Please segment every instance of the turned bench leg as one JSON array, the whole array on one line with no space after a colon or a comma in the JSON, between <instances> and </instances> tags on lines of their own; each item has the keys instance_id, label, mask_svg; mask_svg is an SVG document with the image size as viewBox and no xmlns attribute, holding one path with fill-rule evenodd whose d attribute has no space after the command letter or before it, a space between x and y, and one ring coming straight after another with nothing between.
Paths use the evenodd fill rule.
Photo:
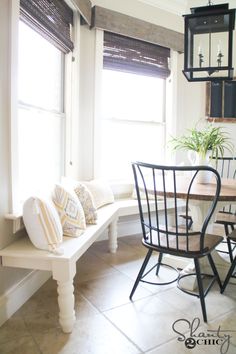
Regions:
<instances>
[{"instance_id":1,"label":"turned bench leg","mask_svg":"<svg viewBox=\"0 0 236 354\"><path fill-rule=\"evenodd\" d=\"M57 282L58 287L57 290L58 294L59 316L59 322L62 328L63 332L68 333L72 332L75 321L74 300L74 289L73 282L69 281L64 282L58 281Z\"/></svg>"},{"instance_id":2,"label":"turned bench leg","mask_svg":"<svg viewBox=\"0 0 236 354\"><path fill-rule=\"evenodd\" d=\"M118 218L116 218L109 226L108 231L109 245L109 249L111 253L116 253L117 247L117 228Z\"/></svg>"},{"instance_id":3,"label":"turned bench leg","mask_svg":"<svg viewBox=\"0 0 236 354\"><path fill-rule=\"evenodd\" d=\"M52 263L52 273L53 277L57 282L58 301L59 309L59 322L62 328L63 332L68 333L72 332L75 321L75 317L74 304L75 306L74 293L73 279L76 272L76 266L74 261L69 260L61 261L60 260Z\"/></svg>"}]
</instances>

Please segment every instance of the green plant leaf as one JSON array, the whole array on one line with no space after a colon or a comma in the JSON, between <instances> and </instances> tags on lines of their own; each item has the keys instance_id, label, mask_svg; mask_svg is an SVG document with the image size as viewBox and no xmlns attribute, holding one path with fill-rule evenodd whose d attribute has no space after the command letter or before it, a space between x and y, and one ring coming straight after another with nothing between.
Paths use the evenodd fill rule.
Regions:
<instances>
[{"instance_id":1,"label":"green plant leaf","mask_svg":"<svg viewBox=\"0 0 236 354\"><path fill-rule=\"evenodd\" d=\"M207 124L203 129L199 130L195 128L188 130L188 134L178 137L174 137L170 140L173 150L192 150L198 152L202 157L206 157L207 151L211 150L213 155L216 159L220 156L224 156L225 150L233 156L234 146L229 137L228 133L222 130L222 127L217 127L212 124Z\"/></svg>"}]
</instances>

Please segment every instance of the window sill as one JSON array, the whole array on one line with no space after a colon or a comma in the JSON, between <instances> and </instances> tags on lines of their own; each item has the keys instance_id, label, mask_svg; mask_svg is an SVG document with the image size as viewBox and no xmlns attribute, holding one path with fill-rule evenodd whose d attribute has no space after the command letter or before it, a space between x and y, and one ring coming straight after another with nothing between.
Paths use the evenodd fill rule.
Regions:
<instances>
[{"instance_id":1,"label":"window sill","mask_svg":"<svg viewBox=\"0 0 236 354\"><path fill-rule=\"evenodd\" d=\"M218 123L216 122L231 123L236 123L236 118L215 118L207 117L207 121L210 122L214 122Z\"/></svg>"},{"instance_id":2,"label":"window sill","mask_svg":"<svg viewBox=\"0 0 236 354\"><path fill-rule=\"evenodd\" d=\"M24 229L25 227L23 221L23 219L22 214L5 214L5 219L11 221L13 226L13 234L15 234L19 231Z\"/></svg>"}]
</instances>

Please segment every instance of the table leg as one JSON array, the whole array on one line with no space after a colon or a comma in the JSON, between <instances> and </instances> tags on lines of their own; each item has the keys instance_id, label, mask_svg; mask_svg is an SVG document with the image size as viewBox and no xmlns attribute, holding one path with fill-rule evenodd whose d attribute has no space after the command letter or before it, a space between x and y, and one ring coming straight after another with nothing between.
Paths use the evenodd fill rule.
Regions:
<instances>
[{"instance_id":1,"label":"table leg","mask_svg":"<svg viewBox=\"0 0 236 354\"><path fill-rule=\"evenodd\" d=\"M114 220L113 221L109 226L108 231L109 245L109 249L111 253L116 253L117 247L117 226L118 218Z\"/></svg>"}]
</instances>

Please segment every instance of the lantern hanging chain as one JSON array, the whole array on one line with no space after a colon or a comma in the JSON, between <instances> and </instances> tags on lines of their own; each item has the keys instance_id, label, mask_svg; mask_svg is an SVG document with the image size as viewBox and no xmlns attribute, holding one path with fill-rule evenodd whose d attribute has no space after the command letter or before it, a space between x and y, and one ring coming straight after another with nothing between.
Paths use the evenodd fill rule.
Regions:
<instances>
[{"instance_id":1,"label":"lantern hanging chain","mask_svg":"<svg viewBox=\"0 0 236 354\"><path fill-rule=\"evenodd\" d=\"M213 4L214 3L210 0L208 0L208 6L212 6Z\"/></svg>"}]
</instances>

